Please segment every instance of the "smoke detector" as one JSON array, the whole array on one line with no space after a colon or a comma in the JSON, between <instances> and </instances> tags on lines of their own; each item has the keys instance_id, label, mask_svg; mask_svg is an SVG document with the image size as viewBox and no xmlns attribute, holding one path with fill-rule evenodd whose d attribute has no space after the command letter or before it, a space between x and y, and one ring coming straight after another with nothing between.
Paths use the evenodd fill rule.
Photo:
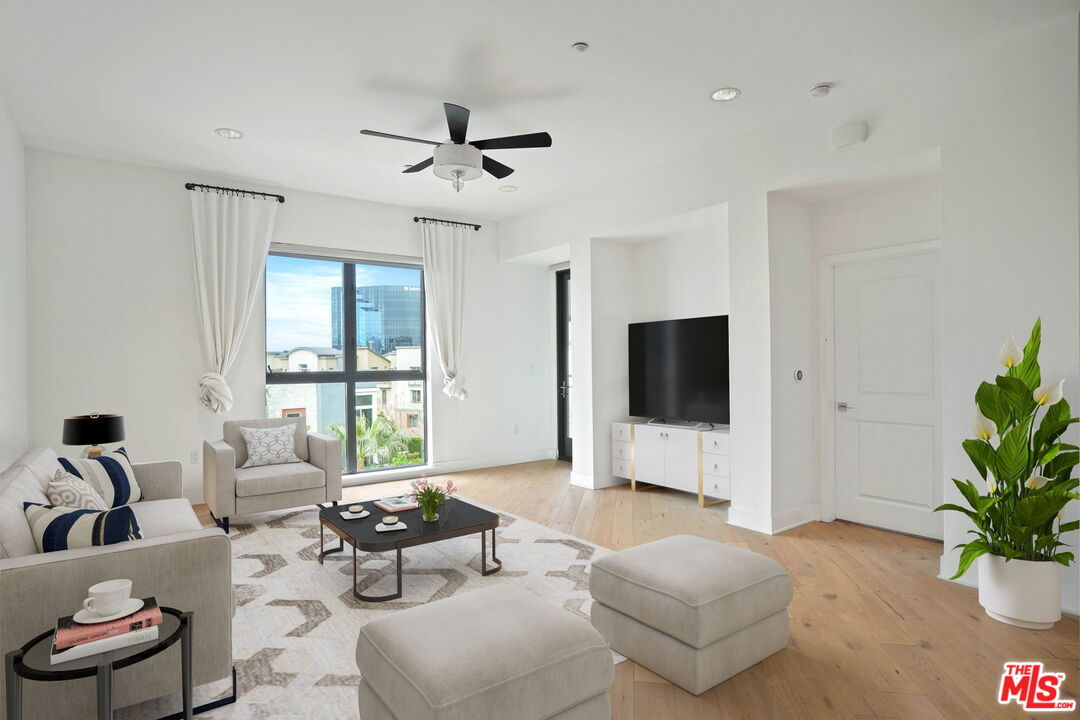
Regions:
<instances>
[{"instance_id":1,"label":"smoke detector","mask_svg":"<svg viewBox=\"0 0 1080 720\"><path fill-rule=\"evenodd\" d=\"M833 87L832 83L820 83L810 88L809 93L811 97L819 99L827 97L830 93Z\"/></svg>"}]
</instances>

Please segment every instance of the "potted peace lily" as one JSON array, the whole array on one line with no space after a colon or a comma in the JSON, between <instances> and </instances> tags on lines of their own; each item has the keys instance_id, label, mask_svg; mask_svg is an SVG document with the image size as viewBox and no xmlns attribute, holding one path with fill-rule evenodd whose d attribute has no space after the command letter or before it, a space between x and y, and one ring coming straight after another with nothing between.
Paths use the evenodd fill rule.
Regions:
<instances>
[{"instance_id":1,"label":"potted peace lily","mask_svg":"<svg viewBox=\"0 0 1080 720\"><path fill-rule=\"evenodd\" d=\"M965 440L962 445L985 484L985 493L970 481L952 480L971 508L946 503L935 509L962 512L975 524L975 540L955 546L963 549L954 579L963 575L977 558L979 575L979 600L989 616L1002 622L1027 628L1047 629L1060 619L1061 609L1059 564L1068 567L1074 560L1074 553L1063 550L1062 534L1077 529L1080 522L1064 522L1064 507L1079 495L1074 491L1080 481L1071 474L1080 460L1077 446L1060 441L1070 424L1078 422L1062 394L1064 379L1043 383L1038 360L1041 338L1041 320L1037 320L1022 351L1010 336L1001 350L1000 361L1007 370L992 383L982 382L974 396L977 407L972 439Z\"/></svg>"}]
</instances>

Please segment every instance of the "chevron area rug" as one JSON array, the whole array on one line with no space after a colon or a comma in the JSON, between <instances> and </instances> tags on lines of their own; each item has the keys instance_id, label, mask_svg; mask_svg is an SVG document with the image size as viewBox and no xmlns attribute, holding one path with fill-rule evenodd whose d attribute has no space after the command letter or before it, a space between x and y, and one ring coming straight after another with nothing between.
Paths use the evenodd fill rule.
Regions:
<instances>
[{"instance_id":1,"label":"chevron area rug","mask_svg":"<svg viewBox=\"0 0 1080 720\"><path fill-rule=\"evenodd\" d=\"M357 635L362 625L392 612L496 584L514 583L568 611L587 617L591 601L587 585L590 562L612 552L534 522L487 507L501 516L496 548L504 569L486 578L480 574L480 536L472 535L404 549L402 599L378 604L359 601L352 596L352 550L327 556L324 565L318 563L319 540L317 514L314 508L247 516L232 524L233 566L236 606L232 638L240 699L234 704L201 714L200 718L278 720L308 718L357 720L356 686L359 680L354 654ZM358 555L362 593L378 595L394 592L393 553ZM122 720L159 718L180 708L179 695L138 705L115 713ZM196 688L197 705L227 693L228 682ZM326 547L336 546L337 538L326 533Z\"/></svg>"}]
</instances>

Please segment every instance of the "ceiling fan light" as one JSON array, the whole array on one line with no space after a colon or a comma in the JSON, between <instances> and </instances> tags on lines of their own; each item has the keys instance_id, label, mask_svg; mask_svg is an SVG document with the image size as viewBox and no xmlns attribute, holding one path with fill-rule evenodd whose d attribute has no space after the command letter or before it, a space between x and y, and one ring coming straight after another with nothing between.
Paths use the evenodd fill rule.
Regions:
<instances>
[{"instance_id":1,"label":"ceiling fan light","mask_svg":"<svg viewBox=\"0 0 1080 720\"><path fill-rule=\"evenodd\" d=\"M463 186L464 182L480 178L483 172L482 168L483 158L481 151L473 146L465 144L446 143L435 148L433 155L433 170L436 176L451 181L455 190L459 192Z\"/></svg>"}]
</instances>

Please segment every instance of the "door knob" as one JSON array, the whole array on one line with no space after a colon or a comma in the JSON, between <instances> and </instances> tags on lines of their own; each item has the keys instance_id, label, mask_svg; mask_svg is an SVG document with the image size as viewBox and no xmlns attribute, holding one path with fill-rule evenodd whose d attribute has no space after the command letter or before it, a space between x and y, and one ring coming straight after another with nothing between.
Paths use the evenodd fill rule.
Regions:
<instances>
[{"instance_id":1,"label":"door knob","mask_svg":"<svg viewBox=\"0 0 1080 720\"><path fill-rule=\"evenodd\" d=\"M837 410L842 411L854 410L854 407L845 402L837 402Z\"/></svg>"}]
</instances>

